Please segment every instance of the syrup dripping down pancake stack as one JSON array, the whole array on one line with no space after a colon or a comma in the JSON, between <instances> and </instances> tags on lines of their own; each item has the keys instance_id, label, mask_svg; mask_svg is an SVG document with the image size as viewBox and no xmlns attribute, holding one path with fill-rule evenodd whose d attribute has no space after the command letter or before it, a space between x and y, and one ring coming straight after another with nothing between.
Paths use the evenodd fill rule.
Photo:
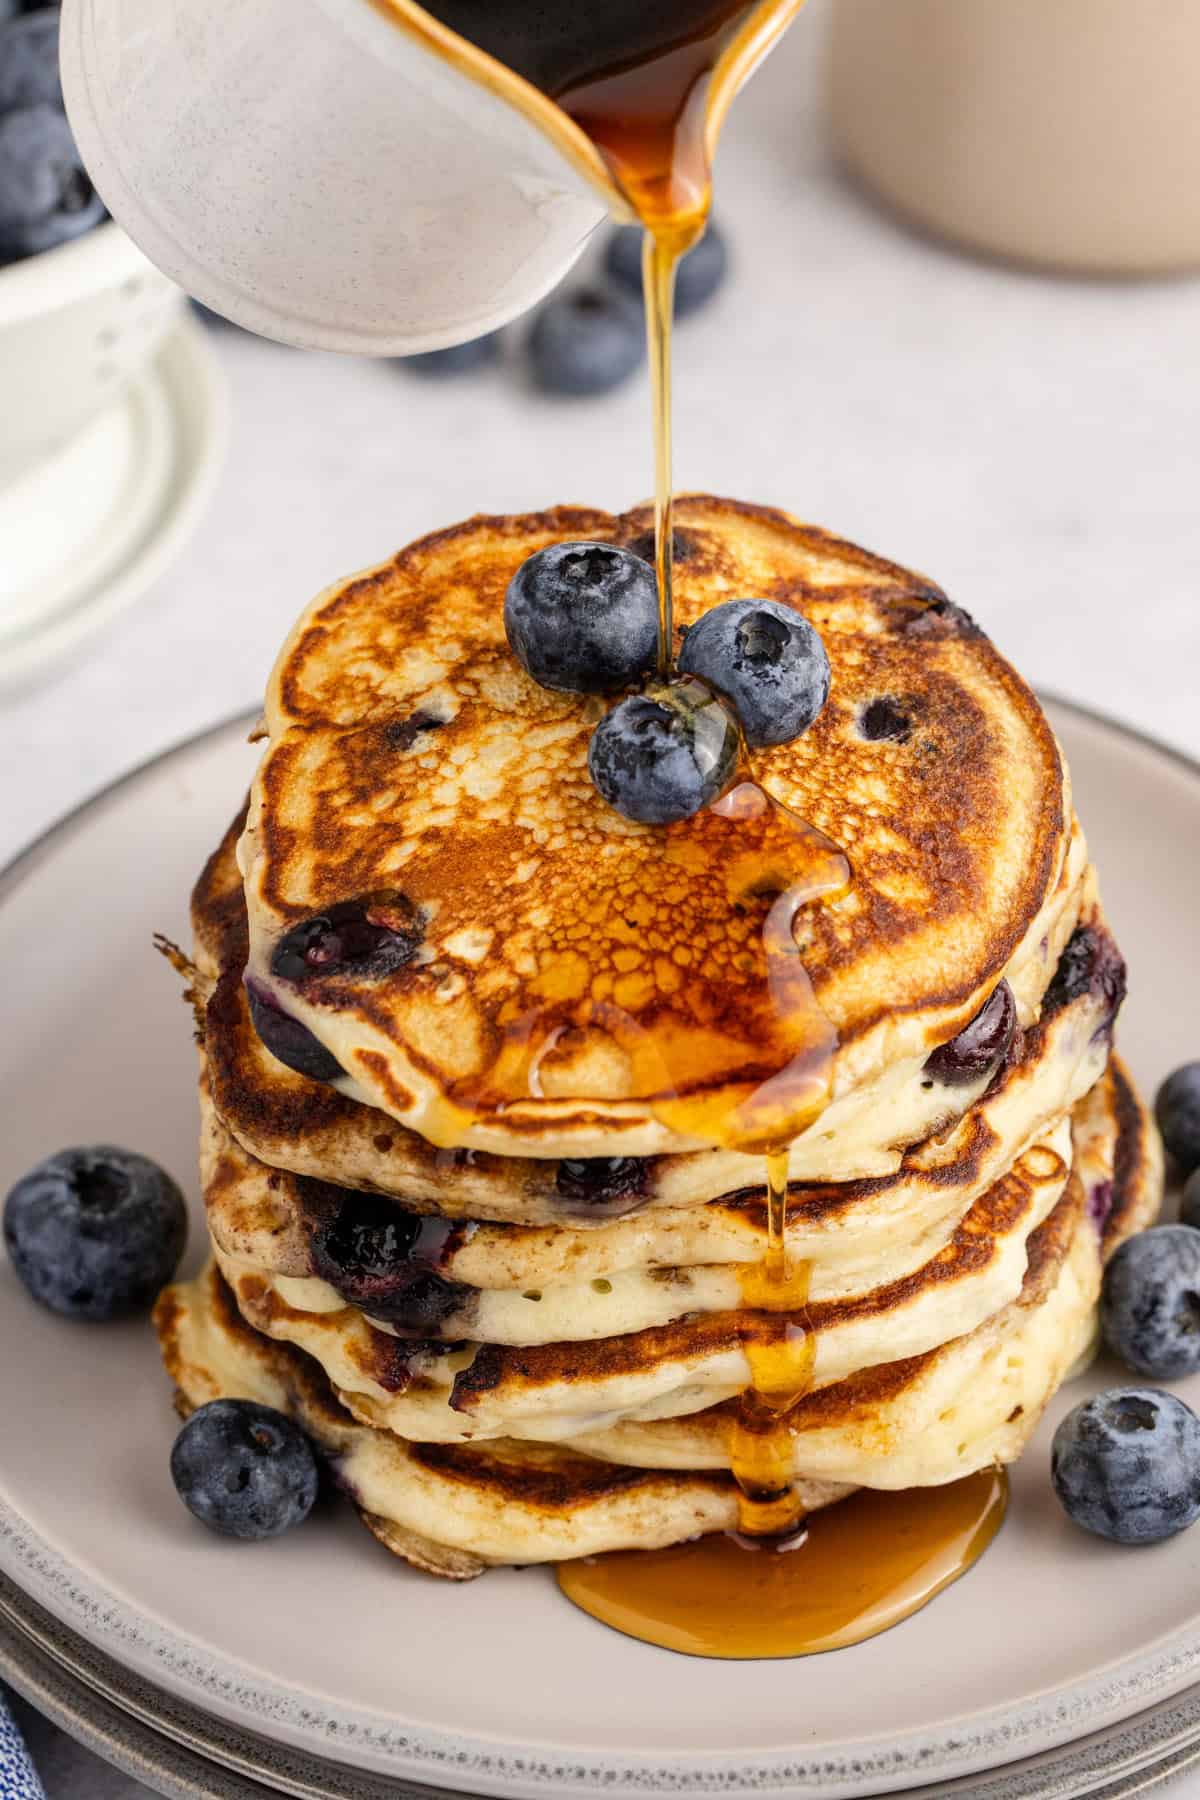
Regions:
<instances>
[{"instance_id":1,"label":"syrup dripping down pancake stack","mask_svg":"<svg viewBox=\"0 0 1200 1800\"><path fill-rule=\"evenodd\" d=\"M833 670L830 700L804 737L752 754L753 783L849 860L850 878L790 915L789 973L811 1005L781 1016L763 933L795 870L763 820L716 808L667 828L634 824L608 807L587 777L588 740L606 702L537 686L509 651L502 615L507 584L531 553L564 540L615 543L645 554L653 516L581 509L466 521L317 598L285 644L267 690L264 752L249 802L203 870L193 899L204 1187L213 1259L199 1280L167 1290L156 1315L165 1358L185 1410L222 1395L255 1397L293 1414L323 1450L372 1531L397 1555L440 1575L672 1545L745 1522L737 1466L746 1391L780 1345L803 1344L805 1379L785 1418L782 1482L797 1512L816 1512L857 1490L934 1490L1017 1457L1047 1400L1091 1345L1102 1260L1157 1208L1155 1139L1111 1045L1125 969L1105 921L1061 753L1035 699L969 617L926 580L776 512L706 496L676 502L676 638L720 601L751 595L796 609L820 632ZM762 1095L787 1116L786 1289L772 1293L761 1274L770 1246Z\"/></svg>"}]
</instances>

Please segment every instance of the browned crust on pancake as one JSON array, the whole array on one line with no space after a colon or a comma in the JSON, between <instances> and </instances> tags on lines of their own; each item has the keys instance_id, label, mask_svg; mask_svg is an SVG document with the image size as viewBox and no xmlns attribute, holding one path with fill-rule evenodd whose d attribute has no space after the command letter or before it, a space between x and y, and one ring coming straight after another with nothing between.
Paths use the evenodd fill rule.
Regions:
<instances>
[{"instance_id":1,"label":"browned crust on pancake","mask_svg":"<svg viewBox=\"0 0 1200 1800\"><path fill-rule=\"evenodd\" d=\"M609 1463L562 1446L497 1439L483 1446L463 1444L418 1444L396 1438L413 1462L466 1487L497 1493L523 1505L551 1512L575 1507L635 1489L653 1489L670 1480L670 1473ZM287 1389L294 1409L327 1453L336 1456L346 1429L355 1427L355 1420L337 1398L317 1360L294 1346L269 1339L249 1325L239 1312L235 1295L215 1268L206 1278L210 1302L220 1331L242 1344L260 1364L265 1364ZM153 1315L165 1368L178 1388L186 1384L186 1371L179 1346L181 1303L177 1291L168 1287L160 1297ZM723 1471L688 1472L687 1480L718 1491L728 1488L732 1478Z\"/></svg>"},{"instance_id":2,"label":"browned crust on pancake","mask_svg":"<svg viewBox=\"0 0 1200 1800\"><path fill-rule=\"evenodd\" d=\"M486 1572L489 1565L486 1561L470 1553L439 1544L399 1526L393 1521L359 1508L359 1515L362 1521L385 1549L424 1573L451 1580L462 1581L473 1579Z\"/></svg>"},{"instance_id":3,"label":"browned crust on pancake","mask_svg":"<svg viewBox=\"0 0 1200 1800\"><path fill-rule=\"evenodd\" d=\"M594 899L595 843L604 842L615 872L636 888L651 866L653 834L618 833L583 771L594 706L536 688L513 665L499 624L504 585L529 549L576 534L627 542L647 529L645 508L622 517L576 508L467 521L422 540L322 602L285 652L276 699L292 726L276 735L259 774L258 878L265 908L280 924L376 887L403 845L405 887L415 906L437 899L438 957L397 970L383 988L338 973L320 977L317 1009L344 1009L399 1046L418 1077L450 1100L492 1106L487 1074L503 1033L499 1020L536 1008L546 1028L587 1033L603 1026L588 997L548 1000L514 964L488 993L462 969L471 1000L457 1031L425 1036L403 1029L406 1006L442 1004L454 929L478 922L481 894L500 944L521 936L535 964L565 953ZM720 531L739 519L785 532L757 570L765 596L799 607L823 632L836 671L832 699L805 739L765 755L759 777L857 857L853 906L814 909L806 962L819 998L839 1027L844 1051L877 1028L913 1014L948 1034L1008 964L1051 884L1066 825L1058 747L1033 695L977 628L925 579L772 509L683 495L677 519L693 545L680 586L680 627L715 596L704 586L729 565ZM767 1079L778 1049L757 1013L762 985L750 967L760 953L758 903L745 907L745 942L733 942L723 872L706 864L689 875L688 932L721 916L725 939L711 941L695 996L659 979L681 921L656 892L655 928L666 948L649 950L637 1000L616 1003L655 1039L686 1024L690 1057L674 1069L675 1086L696 1099ZM554 768L564 814L555 827L573 846L544 860L536 909L514 872L534 853L523 826L458 795L454 821L404 833L404 806L496 721L557 732ZM401 643L420 640L453 583L471 590L461 674L469 698L430 738L428 757L398 759L388 734L415 695L353 668L353 633L378 616ZM905 746L863 742L855 727L859 703L879 692L899 697L913 719ZM1031 797L1002 891L995 878L996 839L1014 826L1007 800L1014 758L1000 720L1020 732L1020 763ZM557 1092L556 1130L581 1131L598 1117L617 1123L600 1094ZM989 923L963 956L922 957L941 927L949 938L982 909ZM396 1079L376 1043L360 1070L382 1096ZM517 1107L504 1116L506 1133L544 1139L546 1124ZM501 705L479 696L482 675L501 669L516 686ZM870 980L861 966L864 945L896 969L892 983ZM621 987L593 933L593 979ZM290 820L284 798L303 789L310 798L302 829ZM404 1114L414 1104L403 1079L387 1102ZM318 739L323 743L318 783L304 757ZM835 559L824 580L814 558ZM369 833L348 825L370 815Z\"/></svg>"},{"instance_id":4,"label":"browned crust on pancake","mask_svg":"<svg viewBox=\"0 0 1200 1800\"><path fill-rule=\"evenodd\" d=\"M311 1161L320 1162L322 1145L348 1137L368 1142L377 1156L392 1156L408 1210L462 1213L454 1201L455 1153L439 1151L388 1115L282 1066L262 1048L251 1022L243 982L247 945L245 904L235 857L237 821L209 861L192 897L196 935L222 969L207 1003L205 1045L211 1094L218 1115L239 1142L268 1162L291 1146L312 1145ZM793 1217L813 1220L837 1217L894 1184L896 1175L841 1182L792 1184L789 1191ZM472 1170L530 1198L554 1195L558 1163L555 1159L506 1157L468 1151ZM927 1164L920 1144L906 1155L902 1174L919 1158L923 1180L932 1188L970 1185L994 1139L985 1121L970 1114L969 1140L943 1164ZM1040 1052L1050 1020L1021 1033L1009 1062L997 1073L994 1089L1015 1078ZM717 1201L765 1227L762 1187L735 1189ZM662 1157L639 1159L644 1187L651 1194ZM1098 912L1087 921L1095 932L1111 938ZM364 1190L393 1191L364 1178L357 1184Z\"/></svg>"},{"instance_id":5,"label":"browned crust on pancake","mask_svg":"<svg viewBox=\"0 0 1200 1800\"><path fill-rule=\"evenodd\" d=\"M248 924L241 878L236 859L237 843L244 829L249 803L247 798L225 832L218 846L207 860L191 895L191 918L198 945L219 967L241 955L243 966L248 948Z\"/></svg>"},{"instance_id":6,"label":"browned crust on pancake","mask_svg":"<svg viewBox=\"0 0 1200 1800\"><path fill-rule=\"evenodd\" d=\"M1066 1176L1062 1160L1044 1146L1035 1146L971 1208L948 1244L931 1261L895 1281L855 1297L814 1303L790 1313L764 1314L749 1310L684 1317L668 1324L605 1339L524 1347L483 1345L471 1365L456 1376L450 1405L468 1413L483 1394L501 1388L511 1391L600 1376L632 1374L674 1360L716 1354L755 1339L776 1337L782 1320L792 1318L818 1334L833 1324L891 1313L923 1290L972 1278L997 1256L997 1239L1011 1231L1029 1207L1036 1184Z\"/></svg>"},{"instance_id":7,"label":"browned crust on pancake","mask_svg":"<svg viewBox=\"0 0 1200 1800\"><path fill-rule=\"evenodd\" d=\"M910 1385L951 1346L946 1344L913 1357L873 1366L827 1387L813 1390L789 1414L789 1423L795 1431L822 1429L851 1419L866 1419ZM1030 1236L1027 1247L1028 1262L1022 1288L1015 1305L1029 1308L1043 1301L1056 1281L1074 1235L1084 1217L1085 1201L1081 1184L1074 1177L1047 1219ZM712 1412L732 1420L739 1403L736 1399L720 1403Z\"/></svg>"},{"instance_id":8,"label":"browned crust on pancake","mask_svg":"<svg viewBox=\"0 0 1200 1800\"><path fill-rule=\"evenodd\" d=\"M422 559L435 552L470 541L483 532L524 539L531 544L546 538L566 539L583 535L601 540L612 537L613 515L593 508L567 504L538 513L507 515L478 514L426 535L395 554L391 561L349 582L321 610L321 622L310 625L295 646L296 654L291 660L280 684L280 698L291 714L302 717L306 709L306 697L294 674L307 648L324 642L341 615L374 598L386 594L400 574L419 573Z\"/></svg>"},{"instance_id":9,"label":"browned crust on pancake","mask_svg":"<svg viewBox=\"0 0 1200 1800\"><path fill-rule=\"evenodd\" d=\"M210 1299L220 1330L246 1347L260 1364L265 1364L288 1389L294 1407L304 1416L326 1450L332 1452L341 1433L354 1424L352 1416L340 1401L318 1362L292 1346L277 1343L255 1330L243 1317L227 1284L215 1268L209 1277ZM159 1295L152 1316L164 1365L179 1391L185 1389L187 1381L180 1345L181 1300L175 1288L169 1286Z\"/></svg>"},{"instance_id":10,"label":"browned crust on pancake","mask_svg":"<svg viewBox=\"0 0 1200 1800\"><path fill-rule=\"evenodd\" d=\"M489 1443L485 1462L475 1447L459 1444L412 1444L409 1449L414 1460L437 1473L476 1488L495 1488L500 1476L505 1493L525 1504L552 1511L640 1488L651 1489L661 1484L663 1472L604 1462L556 1447L495 1440ZM718 1491L728 1489L733 1478L724 1472L689 1472L689 1479Z\"/></svg>"}]
</instances>

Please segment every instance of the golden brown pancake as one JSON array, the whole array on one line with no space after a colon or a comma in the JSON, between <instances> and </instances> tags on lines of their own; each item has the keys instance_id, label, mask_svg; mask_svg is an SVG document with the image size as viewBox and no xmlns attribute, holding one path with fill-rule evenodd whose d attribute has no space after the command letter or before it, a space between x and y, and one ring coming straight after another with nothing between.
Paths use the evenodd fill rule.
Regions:
<instances>
[{"instance_id":1,"label":"golden brown pancake","mask_svg":"<svg viewBox=\"0 0 1200 1800\"><path fill-rule=\"evenodd\" d=\"M633 825L604 804L586 773L587 742L605 703L538 687L510 655L501 618L505 588L521 561L548 543L583 537L626 544L643 539L650 516L564 508L544 514L474 519L421 540L384 565L320 595L282 649L265 698L267 741L239 851L250 918L249 976L337 1058L342 1089L437 1143L536 1157L645 1155L729 1141L731 1117L787 1065L807 1067L813 1024L803 1008L778 1009L769 991L763 929L773 891L793 886L804 860L761 827L707 813L666 829ZM1015 988L1034 982L1071 836L1069 784L1054 737L1034 697L971 620L925 579L771 510L696 495L679 501L678 629L724 598L753 595L796 607L821 631L834 678L828 706L802 739L754 755L753 775L768 793L848 852L854 883L843 898L802 910L802 963L837 1038L830 1113L812 1132L841 1127L838 1111L958 1032L1004 975ZM332 908L370 905L391 921L406 960L373 973L352 963L295 975L277 959L284 934ZM792 1100L779 1100L737 1127L782 1136ZM867 710L881 700L899 724L877 737Z\"/></svg>"},{"instance_id":2,"label":"golden brown pancake","mask_svg":"<svg viewBox=\"0 0 1200 1800\"><path fill-rule=\"evenodd\" d=\"M907 1273L942 1247L972 1203L1010 1168L1020 1153L1091 1089L1106 1065L1113 996L1097 978L1050 1002L1039 1024L1024 1033L985 1095L947 1129L908 1150L892 1175L833 1183L790 1184L787 1239L791 1255L812 1263L812 1297L825 1298ZM602 1282L635 1270L675 1273L700 1265L741 1267L761 1261L766 1240L765 1196L758 1186L703 1205L662 1204L659 1184L673 1196L684 1185L667 1158L656 1158L641 1178L640 1208L609 1222L566 1222L563 1197L550 1186L543 1203L559 1208L559 1224L522 1225L455 1219L471 1196L450 1185L395 1214L400 1235L426 1270L467 1291L542 1290L555 1284ZM232 1134L215 1107L207 1054L201 1071L202 1173L209 1227L219 1249L272 1274L299 1279L324 1272L313 1252L314 1234L360 1215L380 1217L379 1204L339 1185L277 1169L253 1156ZM481 1156L463 1171L490 1211L525 1212L532 1202L518 1184L527 1176L554 1176L556 1164ZM1093 971L1119 966L1118 954L1098 912L1089 917ZM451 1219L420 1222L436 1202ZM679 1160L702 1162L715 1153L700 1152ZM405 1133L409 1144L427 1154L423 1141Z\"/></svg>"},{"instance_id":3,"label":"golden brown pancake","mask_svg":"<svg viewBox=\"0 0 1200 1800\"><path fill-rule=\"evenodd\" d=\"M682 1310L667 1323L638 1329L630 1310L644 1302L637 1288L609 1335L588 1334L588 1319L603 1321L606 1306L623 1304L621 1287L591 1304L576 1294L572 1308L554 1308L553 1317L573 1320L562 1340L547 1342L525 1308L525 1325L497 1341L441 1344L412 1340L421 1320L410 1318L401 1339L321 1284L277 1278L217 1247L217 1259L244 1316L257 1329L315 1355L351 1408L364 1404L372 1421L411 1439L443 1442L513 1436L558 1442L629 1421L646 1422L697 1413L742 1392L750 1380L749 1345L776 1337L781 1321L739 1303L735 1311ZM954 1232L921 1266L890 1280L869 1278L860 1288L811 1301L792 1322L814 1334L813 1389L834 1385L874 1367L920 1355L972 1331L1018 1295L1042 1223L1061 1195L1074 1154L1065 1119L1024 1153L969 1209ZM1097 1133L1111 1145L1115 1135L1111 1077L1075 1108L1074 1128L1086 1141ZM492 1318L514 1316L494 1307Z\"/></svg>"},{"instance_id":4,"label":"golden brown pancake","mask_svg":"<svg viewBox=\"0 0 1200 1800\"><path fill-rule=\"evenodd\" d=\"M247 1396L281 1408L297 1419L325 1454L370 1528L386 1547L423 1570L462 1580L495 1563L554 1560L627 1546L654 1547L737 1523L736 1489L726 1473L729 1405L685 1419L618 1427L563 1447L501 1441L480 1445L418 1445L374 1427L360 1399L348 1412L313 1360L246 1327L214 1269L193 1282L166 1290L155 1313L164 1358L184 1412L220 1396ZM1118 1064L1091 1103L1081 1162L1064 1197L1032 1239L1025 1282L1016 1301L965 1339L813 1394L795 1415L796 1482L807 1511L831 1502L858 1485L892 1486L945 1481L1020 1453L1051 1393L1086 1349L1093 1330L1102 1256L1154 1217L1162 1183L1157 1139Z\"/></svg>"},{"instance_id":5,"label":"golden brown pancake","mask_svg":"<svg viewBox=\"0 0 1200 1800\"><path fill-rule=\"evenodd\" d=\"M192 903L208 1083L213 1105L226 1128L253 1157L271 1166L353 1188L393 1194L414 1210L467 1219L550 1225L577 1224L586 1230L626 1214L695 1204L763 1186L763 1159L725 1150L582 1161L439 1151L418 1134L329 1086L284 1067L262 1044L252 1024L243 983L247 945L245 909L233 850L240 825L236 819L198 881ZM816 1131L808 1133L791 1149L790 1168L795 1181L833 1183L842 1194L851 1180L884 1178L899 1168L906 1148L948 1129L989 1088L990 1071L961 1087L928 1081L919 1062L849 1119L834 1106ZM1079 877L1083 838L1075 833L1047 928L1017 996L1027 1018L1036 1017L1071 927L1100 932L1096 953L1115 968L1120 961L1103 925L1090 874ZM1058 1079L1043 1087L1040 1116L1043 1122L1071 1104ZM1035 1027L1025 1034L1025 1080L1044 1079L1032 1066L1045 1049ZM1061 1048L1052 1050L1060 1075L1065 1068Z\"/></svg>"}]
</instances>

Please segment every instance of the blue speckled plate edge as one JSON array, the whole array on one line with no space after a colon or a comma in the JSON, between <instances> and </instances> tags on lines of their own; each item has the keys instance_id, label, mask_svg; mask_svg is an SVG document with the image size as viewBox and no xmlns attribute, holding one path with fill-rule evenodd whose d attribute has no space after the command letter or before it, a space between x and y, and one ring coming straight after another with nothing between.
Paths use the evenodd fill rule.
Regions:
<instances>
[{"instance_id":1,"label":"blue speckled plate edge","mask_svg":"<svg viewBox=\"0 0 1200 1800\"><path fill-rule=\"evenodd\" d=\"M1118 1662L1033 1703L976 1716L951 1739L936 1741L917 1731L883 1748L877 1739L809 1763L788 1752L762 1753L752 1766L735 1756L674 1757L669 1764L606 1753L602 1760L548 1758L540 1747L396 1729L394 1721L349 1709L325 1720L312 1702L211 1653L201 1667L190 1643L141 1616L105 1591L82 1589L75 1571L19 1516L0 1501L0 1568L65 1624L103 1632L122 1651L121 1664L186 1689L195 1702L227 1707L235 1693L240 1714L251 1714L265 1734L299 1748L335 1733L342 1763L361 1762L396 1777L436 1783L447 1774L470 1781L475 1793L667 1794L841 1796L909 1790L926 1774L942 1775L942 1783L921 1793L964 1792L959 1778L976 1773L972 1794L979 1792L978 1771L1033 1758L1129 1721L1177 1696L1200 1676L1200 1626L1190 1626L1164 1638L1142 1655ZM104 810L106 803L222 734L243 730L253 715L242 714L164 751L105 788L48 829L0 874L0 903L82 818ZM1138 746L1200 781L1200 763L1081 706L1047 697L1048 704L1092 728Z\"/></svg>"}]
</instances>

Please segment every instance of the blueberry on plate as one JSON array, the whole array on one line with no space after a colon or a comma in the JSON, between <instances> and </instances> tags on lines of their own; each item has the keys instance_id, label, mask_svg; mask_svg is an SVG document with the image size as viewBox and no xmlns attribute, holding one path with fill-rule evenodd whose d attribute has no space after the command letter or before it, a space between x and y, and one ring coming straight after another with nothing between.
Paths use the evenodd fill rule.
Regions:
<instances>
[{"instance_id":1,"label":"blueberry on plate","mask_svg":"<svg viewBox=\"0 0 1200 1800\"><path fill-rule=\"evenodd\" d=\"M701 681L684 678L656 684L619 702L596 726L589 748L588 764L593 782L605 801L624 816L640 823L661 825L688 818L718 798L737 771L740 749L737 721L719 697Z\"/></svg>"},{"instance_id":2,"label":"blueberry on plate","mask_svg":"<svg viewBox=\"0 0 1200 1800\"><path fill-rule=\"evenodd\" d=\"M61 111L63 100L59 70L59 8L43 6L4 23L0 31L0 114L45 103Z\"/></svg>"},{"instance_id":3,"label":"blueberry on plate","mask_svg":"<svg viewBox=\"0 0 1200 1800\"><path fill-rule=\"evenodd\" d=\"M1145 1230L1123 1243L1106 1268L1102 1287L1100 1316L1103 1335L1111 1350L1136 1373L1156 1379L1171 1379L1200 1370L1200 1234L1186 1225L1168 1224Z\"/></svg>"},{"instance_id":4,"label":"blueberry on plate","mask_svg":"<svg viewBox=\"0 0 1200 1800\"><path fill-rule=\"evenodd\" d=\"M640 310L624 296L592 287L554 295L542 308L529 333L528 348L534 380L545 392L575 396L593 395L609 391L628 379L641 363L645 354L644 324Z\"/></svg>"},{"instance_id":5,"label":"blueberry on plate","mask_svg":"<svg viewBox=\"0 0 1200 1800\"><path fill-rule=\"evenodd\" d=\"M809 728L827 702L831 679L829 661L819 634L797 611L774 601L733 600L714 607L687 631L679 657L679 670L702 678L726 696L736 709L747 743L755 749L792 741Z\"/></svg>"},{"instance_id":6,"label":"blueberry on plate","mask_svg":"<svg viewBox=\"0 0 1200 1800\"><path fill-rule=\"evenodd\" d=\"M1184 1173L1188 1174L1200 1166L1200 1060L1184 1065L1172 1073L1159 1089L1155 1104L1156 1120L1166 1148Z\"/></svg>"},{"instance_id":7,"label":"blueberry on plate","mask_svg":"<svg viewBox=\"0 0 1200 1800\"><path fill-rule=\"evenodd\" d=\"M710 219L703 236L677 265L674 314L681 319L700 309L721 287L728 271L729 259L726 240L714 220ZM643 292L642 265L644 232L638 225L618 227L609 238L605 260L608 273L625 290L641 299Z\"/></svg>"},{"instance_id":8,"label":"blueberry on plate","mask_svg":"<svg viewBox=\"0 0 1200 1800\"><path fill-rule=\"evenodd\" d=\"M1180 1222L1184 1225L1200 1231L1200 1168L1191 1174L1183 1187L1180 1204Z\"/></svg>"},{"instance_id":9,"label":"blueberry on plate","mask_svg":"<svg viewBox=\"0 0 1200 1800\"><path fill-rule=\"evenodd\" d=\"M186 1422L175 1441L170 1458L171 1475L181 1499L196 1518L219 1534L252 1541L276 1537L306 1519L317 1497L320 1473L308 1439L288 1417L272 1408L244 1399L219 1399L200 1407Z\"/></svg>"},{"instance_id":10,"label":"blueberry on plate","mask_svg":"<svg viewBox=\"0 0 1200 1800\"><path fill-rule=\"evenodd\" d=\"M13 1186L4 1205L4 1244L19 1277L34 1299L64 1317L102 1322L146 1310L175 1272L187 1237L185 1202L176 1183L150 1159L120 1148L104 1145L66 1149L40 1163Z\"/></svg>"},{"instance_id":11,"label":"blueberry on plate","mask_svg":"<svg viewBox=\"0 0 1200 1800\"><path fill-rule=\"evenodd\" d=\"M1121 1544L1148 1544L1166 1539L1189 1527L1200 1514L1200 1420L1185 1403L1170 1393L1128 1386L1109 1390L1077 1406L1060 1422L1052 1441L1051 1468L1054 1489L1069 1518L1086 1530Z\"/></svg>"},{"instance_id":12,"label":"blueberry on plate","mask_svg":"<svg viewBox=\"0 0 1200 1800\"><path fill-rule=\"evenodd\" d=\"M51 105L43 102L0 115L0 259L13 259L48 251L88 231L105 217L104 207L85 172L65 117Z\"/></svg>"},{"instance_id":13,"label":"blueberry on plate","mask_svg":"<svg viewBox=\"0 0 1200 1800\"><path fill-rule=\"evenodd\" d=\"M462 343L398 359L403 368L416 374L435 378L464 375L495 364L499 360L502 334L494 332Z\"/></svg>"},{"instance_id":14,"label":"blueberry on plate","mask_svg":"<svg viewBox=\"0 0 1200 1800\"><path fill-rule=\"evenodd\" d=\"M522 666L542 687L584 693L606 692L628 684L652 667L657 653L658 601L655 574L645 561L627 549L596 542L568 542L547 546L523 562L508 585L503 618L510 648Z\"/></svg>"},{"instance_id":15,"label":"blueberry on plate","mask_svg":"<svg viewBox=\"0 0 1200 1800\"><path fill-rule=\"evenodd\" d=\"M1002 980L976 1015L955 1037L932 1052L924 1066L927 1076L949 1086L969 1085L997 1066L1007 1054L1015 1035L1017 1020L1015 999L1008 983Z\"/></svg>"}]
</instances>

